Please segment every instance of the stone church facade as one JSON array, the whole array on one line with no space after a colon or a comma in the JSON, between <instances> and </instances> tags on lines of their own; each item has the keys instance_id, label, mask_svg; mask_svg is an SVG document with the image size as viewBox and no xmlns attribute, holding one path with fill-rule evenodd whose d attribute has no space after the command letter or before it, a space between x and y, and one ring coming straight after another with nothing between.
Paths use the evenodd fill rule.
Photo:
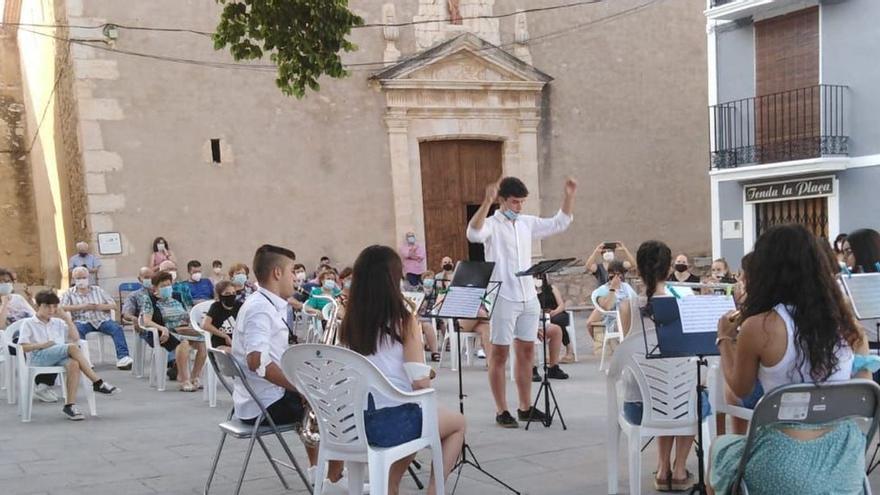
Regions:
<instances>
[{"instance_id":1,"label":"stone church facade","mask_svg":"<svg viewBox=\"0 0 880 495\"><path fill-rule=\"evenodd\" d=\"M309 266L323 253L344 266L368 243L398 244L408 230L427 242L431 266L447 253L461 260L478 256L464 238L464 227L489 182L504 174L520 176L531 190L527 210L551 214L560 206L563 178L574 175L582 185L570 232L536 245L538 255L586 257L599 241L620 240L632 247L649 238L665 239L675 250L707 255L710 243L706 157L706 60L704 0L654 2L622 0L541 12L516 11L558 5L556 1L468 0L351 1L351 8L369 24L386 25L352 31L358 50L343 57L351 72L344 80L321 79L321 89L300 100L283 97L266 62L235 65L228 53L214 51L209 37L193 33L128 29L123 26L172 27L211 32L219 15L214 1L6 0L4 17L43 26L4 32L3 47L19 54L19 80L4 66L3 79L17 83L24 124L19 141L35 145L19 160L30 174L31 197L3 191L0 202L17 205L31 220L0 224L28 232L32 240L1 254L4 264L33 272L35 281L58 285L75 241L117 231L122 237L122 254L103 256L102 284L109 288L132 277L147 260L153 237L164 236L180 260L249 262L254 249L263 241L290 246Z\"/></svg>"}]
</instances>

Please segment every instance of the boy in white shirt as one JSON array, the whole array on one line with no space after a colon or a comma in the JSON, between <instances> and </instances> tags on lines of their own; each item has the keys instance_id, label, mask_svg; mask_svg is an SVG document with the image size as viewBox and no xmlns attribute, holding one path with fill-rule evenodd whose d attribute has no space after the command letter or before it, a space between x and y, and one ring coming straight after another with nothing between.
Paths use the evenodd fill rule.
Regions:
<instances>
[{"instance_id":1,"label":"boy in white shirt","mask_svg":"<svg viewBox=\"0 0 880 495\"><path fill-rule=\"evenodd\" d=\"M66 383L67 401L63 408L63 412L68 419L77 421L85 418L76 406L75 402L81 371L93 384L93 391L110 395L117 392L117 388L99 378L94 372L79 347L79 334L70 314L58 309L60 300L54 292L48 290L38 293L36 297L37 309L35 316L24 320L19 335L18 341L23 351L29 354L29 361L32 366L64 366L67 371Z\"/></svg>"}]
</instances>

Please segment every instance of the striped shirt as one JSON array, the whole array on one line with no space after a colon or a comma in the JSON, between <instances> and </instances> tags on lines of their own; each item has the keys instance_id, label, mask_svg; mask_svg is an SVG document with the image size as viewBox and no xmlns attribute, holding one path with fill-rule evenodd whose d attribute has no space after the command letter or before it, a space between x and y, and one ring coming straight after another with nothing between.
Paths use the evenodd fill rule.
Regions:
<instances>
[{"instance_id":1,"label":"striped shirt","mask_svg":"<svg viewBox=\"0 0 880 495\"><path fill-rule=\"evenodd\" d=\"M103 289L98 286L90 286L85 294L79 293L76 287L72 287L63 294L61 301L61 306L74 306L86 304L115 304L113 299ZM76 322L83 323L89 323L97 329L102 323L111 319L111 312L108 310L104 311L98 310L76 310L71 312L72 319Z\"/></svg>"}]
</instances>

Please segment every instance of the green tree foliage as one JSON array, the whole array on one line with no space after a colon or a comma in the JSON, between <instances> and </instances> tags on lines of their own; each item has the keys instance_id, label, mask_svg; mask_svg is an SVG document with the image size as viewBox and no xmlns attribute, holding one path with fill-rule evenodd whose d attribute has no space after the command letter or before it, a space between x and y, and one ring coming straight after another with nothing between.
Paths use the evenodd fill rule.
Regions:
<instances>
[{"instance_id":1,"label":"green tree foliage","mask_svg":"<svg viewBox=\"0 0 880 495\"><path fill-rule=\"evenodd\" d=\"M363 24L363 19L348 10L348 0L217 0L223 7L221 18L213 38L215 49L222 49L228 46L235 60L252 60L262 58L264 53L269 53L271 61L277 66L276 83L284 94L303 98L307 87L315 92L319 90L318 78L325 74L336 79L348 75L341 62L340 51L351 52L358 48L346 39L352 28Z\"/></svg>"}]
</instances>

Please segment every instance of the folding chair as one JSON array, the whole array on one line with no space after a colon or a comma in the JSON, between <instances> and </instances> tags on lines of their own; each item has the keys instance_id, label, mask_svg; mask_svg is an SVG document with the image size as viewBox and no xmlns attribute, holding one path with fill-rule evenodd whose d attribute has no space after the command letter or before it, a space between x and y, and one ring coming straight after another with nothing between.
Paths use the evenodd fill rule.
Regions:
<instances>
[{"instance_id":1,"label":"folding chair","mask_svg":"<svg viewBox=\"0 0 880 495\"><path fill-rule=\"evenodd\" d=\"M231 409L226 421L218 425L221 431L221 437L203 493L208 495L209 491L227 435L240 439L250 439L246 455L234 494L239 495L255 442L259 444L285 489L290 490L289 485L278 468L279 464L290 469L296 470L306 487L312 489L308 479L300 467L287 444L281 436L281 432L296 431L300 424L287 424L277 425L254 393L239 363L235 361L229 353L218 349L210 349L209 354L209 361L219 381L231 396L233 392L233 382L238 380L252 400L260 407L260 413L252 426L233 417L235 408ZM291 462L290 466L279 459L273 458L262 439L262 436L275 435Z\"/></svg>"},{"instance_id":2,"label":"folding chair","mask_svg":"<svg viewBox=\"0 0 880 495\"><path fill-rule=\"evenodd\" d=\"M766 394L755 407L746 442L735 480L731 488L733 494L748 495L749 491L744 476L746 467L750 459L757 432L761 428L783 423L789 424L820 425L848 419L866 419L870 421L865 442L867 449L880 424L880 386L871 380L855 379L843 382L830 382L819 385L813 384L796 384L779 387ZM870 495L871 491L867 476L865 474L863 485L865 494Z\"/></svg>"}]
</instances>

